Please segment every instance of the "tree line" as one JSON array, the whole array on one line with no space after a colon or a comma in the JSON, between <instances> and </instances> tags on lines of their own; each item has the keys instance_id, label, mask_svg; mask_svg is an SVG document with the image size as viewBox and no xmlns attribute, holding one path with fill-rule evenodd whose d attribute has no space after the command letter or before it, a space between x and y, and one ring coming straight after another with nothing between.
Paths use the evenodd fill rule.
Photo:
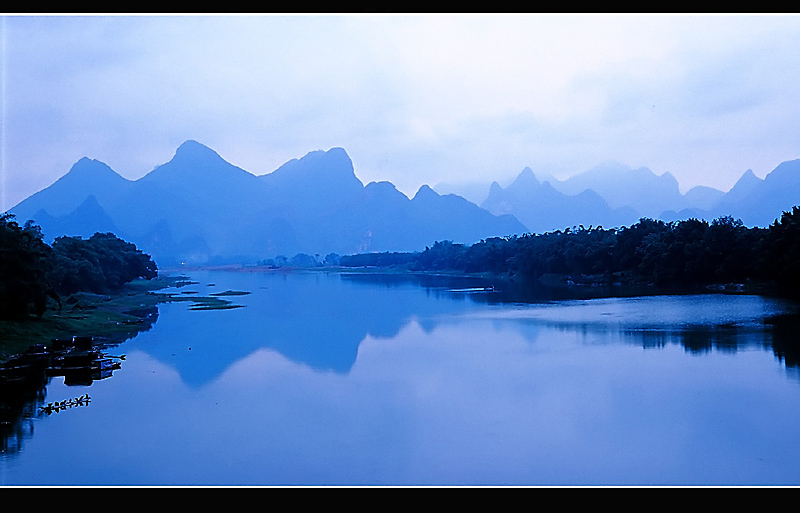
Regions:
<instances>
[{"instance_id":1,"label":"tree line","mask_svg":"<svg viewBox=\"0 0 800 513\"><path fill-rule=\"evenodd\" d=\"M0 319L19 319L42 316L51 302L61 305L61 298L77 292L87 292L105 294L118 290L125 284L138 278L151 279L157 276L157 266L150 256L144 253L133 244L123 240L110 233L97 233L88 239L77 237L59 237L50 245L44 242L41 228L30 221L21 226L10 213L0 214Z\"/></svg>"},{"instance_id":2,"label":"tree line","mask_svg":"<svg viewBox=\"0 0 800 513\"><path fill-rule=\"evenodd\" d=\"M579 282L606 283L648 283L681 287L729 283L765 283L778 293L800 297L800 207L795 206L766 228L744 226L741 221L725 215L710 222L696 219L668 222L645 218L630 226L610 229L580 226L538 234L489 238L471 245L440 241L420 252L388 252L340 256L332 254L326 256L322 265L394 267L418 271L443 271L503 275L529 280L539 280L549 275ZM77 237L59 237L50 245L44 242L40 227L29 221L20 226L9 212L0 215L0 319L18 319L43 315L50 303L60 304L61 298L77 292L109 293L138 278L151 279L157 276L157 266L149 255L111 233L97 233L88 239Z\"/></svg>"},{"instance_id":3,"label":"tree line","mask_svg":"<svg viewBox=\"0 0 800 513\"><path fill-rule=\"evenodd\" d=\"M537 281L549 275L569 280L597 283L644 283L662 286L689 287L716 284L766 284L778 293L797 296L800 289L800 207L795 206L766 228L744 226L740 220L727 216L709 222L697 219L668 222L645 218L630 226L619 228L587 227L580 226L539 234L490 238L471 245L440 241L418 253L355 255L340 259L343 266L376 265L388 262L403 263L407 269L421 271L452 271L468 273L490 273Z\"/></svg>"}]
</instances>

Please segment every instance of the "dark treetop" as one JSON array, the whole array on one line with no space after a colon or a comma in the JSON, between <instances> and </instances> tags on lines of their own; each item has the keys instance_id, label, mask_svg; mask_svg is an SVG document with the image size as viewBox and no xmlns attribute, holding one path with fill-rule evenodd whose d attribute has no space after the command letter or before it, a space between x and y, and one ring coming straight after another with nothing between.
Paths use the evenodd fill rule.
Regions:
<instances>
[{"instance_id":1,"label":"dark treetop","mask_svg":"<svg viewBox=\"0 0 800 513\"><path fill-rule=\"evenodd\" d=\"M138 278L152 279L157 275L157 268L151 257L138 249L135 245L120 239L111 233L97 233L87 239L76 237L59 237L50 246L44 242L40 228L29 221L21 227L14 219L13 213L0 215L0 319L20 319L32 316L41 317L47 308L49 298L60 303L61 296L82 292L104 294L118 290L122 285Z\"/></svg>"}]
</instances>

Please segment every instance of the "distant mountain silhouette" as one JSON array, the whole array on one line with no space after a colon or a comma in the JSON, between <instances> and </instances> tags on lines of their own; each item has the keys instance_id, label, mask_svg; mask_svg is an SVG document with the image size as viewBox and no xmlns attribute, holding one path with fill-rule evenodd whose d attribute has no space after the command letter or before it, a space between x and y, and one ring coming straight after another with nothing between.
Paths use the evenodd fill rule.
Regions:
<instances>
[{"instance_id":1,"label":"distant mountain silhouette","mask_svg":"<svg viewBox=\"0 0 800 513\"><path fill-rule=\"evenodd\" d=\"M711 209L712 216L731 215L735 218L740 218L746 225L755 226L767 226L776 220L783 211L787 211L796 205L800 205L800 159L781 163L762 180L755 176L751 170L747 170L731 190L716 203Z\"/></svg>"},{"instance_id":2,"label":"distant mountain silhouette","mask_svg":"<svg viewBox=\"0 0 800 513\"><path fill-rule=\"evenodd\" d=\"M578 225L612 227L632 224L644 217L673 221L692 218L711 220L724 216L740 219L748 226L768 226L785 211L800 203L800 160L793 160L781 164L762 181L749 169L727 193L708 186L696 186L681 195L676 179L669 173L658 175L644 167L636 169L617 163L606 163L562 181L546 174L535 173L526 167L512 184L503 189L496 181L490 186L488 196L480 205L494 214L512 214L534 232L550 231Z\"/></svg>"},{"instance_id":3,"label":"distant mountain silhouette","mask_svg":"<svg viewBox=\"0 0 800 513\"><path fill-rule=\"evenodd\" d=\"M471 234L476 229L482 233L487 233L491 227L496 227L499 233L508 235L525 233L530 230L513 216L506 214L494 215L490 212L454 194L440 195L427 185L423 185L417 192L411 202L413 222L417 226L416 230L427 240L434 241L448 239L456 241L463 241L472 238ZM454 224L449 220L454 218L463 219L464 223Z\"/></svg>"},{"instance_id":4,"label":"distant mountain silhouette","mask_svg":"<svg viewBox=\"0 0 800 513\"><path fill-rule=\"evenodd\" d=\"M412 201L387 182L365 185L356 177L351 160L343 148L313 151L301 158L291 160L269 174L257 176L231 164L209 148L195 141L186 141L177 150L173 158L136 181L126 180L102 162L83 158L61 179L10 209L22 223L29 218L40 224L48 240L61 235L89 236L96 231L112 231L136 244L164 266L182 262L197 264L249 261L299 253L315 254L421 250L441 238L469 244L488 237L524 233L527 228L510 216L495 216L458 196L440 196L424 185Z\"/></svg>"},{"instance_id":5,"label":"distant mountain silhouette","mask_svg":"<svg viewBox=\"0 0 800 513\"><path fill-rule=\"evenodd\" d=\"M328 208L340 203L352 200L362 192L364 187L360 180L355 176L352 162L344 149L337 147L326 151L319 150L310 152L300 159L293 159L287 162L271 173L260 176L261 180L276 190L279 190L295 203L312 204L317 208Z\"/></svg>"},{"instance_id":6,"label":"distant mountain silhouette","mask_svg":"<svg viewBox=\"0 0 800 513\"><path fill-rule=\"evenodd\" d=\"M711 187L703 186L696 186L689 190L683 197L683 208L677 205L675 206L681 210L676 210L673 208L666 210L659 215L658 219L668 222L690 219L690 218L712 220L713 218L711 211L727 194Z\"/></svg>"},{"instance_id":7,"label":"distant mountain silhouette","mask_svg":"<svg viewBox=\"0 0 800 513\"><path fill-rule=\"evenodd\" d=\"M496 182L491 185L488 198L480 205L495 215L508 214L513 215L532 231L538 233L563 229L580 225L613 227L636 221L637 217L636 212L629 208L612 209L602 197L592 190L584 190L572 195L561 193L548 182L540 182L531 169L526 167L518 176L514 182L504 189Z\"/></svg>"},{"instance_id":8,"label":"distant mountain silhouette","mask_svg":"<svg viewBox=\"0 0 800 513\"><path fill-rule=\"evenodd\" d=\"M684 203L687 208L709 209L718 203L725 194L724 192L714 188L706 186L696 186L688 190L684 195Z\"/></svg>"},{"instance_id":9,"label":"distant mountain silhouette","mask_svg":"<svg viewBox=\"0 0 800 513\"><path fill-rule=\"evenodd\" d=\"M492 180L482 182L475 182L459 183L441 182L431 187L440 195L455 194L464 198L478 205L482 204L486 200Z\"/></svg>"},{"instance_id":10,"label":"distant mountain silhouette","mask_svg":"<svg viewBox=\"0 0 800 513\"><path fill-rule=\"evenodd\" d=\"M763 179L758 178L749 168L728 192L723 194L707 208L693 208L664 212L660 218L666 221L685 219L692 217L709 221L724 216L729 216L741 220L745 225L767 227L781 216L782 212L791 210L793 206L800 206L800 160L792 160L780 164Z\"/></svg>"},{"instance_id":11,"label":"distant mountain silhouette","mask_svg":"<svg viewBox=\"0 0 800 513\"><path fill-rule=\"evenodd\" d=\"M728 192L725 199L725 200L720 203L728 203L732 204L741 202L745 200L747 196L757 189L763 182L763 180L757 177L752 170L748 169Z\"/></svg>"},{"instance_id":12,"label":"distant mountain silhouette","mask_svg":"<svg viewBox=\"0 0 800 513\"><path fill-rule=\"evenodd\" d=\"M34 194L11 209L20 220L32 219L37 211L45 207L48 214L57 217L66 215L78 208L89 196L93 196L102 204L108 204L114 201L118 195L125 193L132 183L115 172L108 166L102 162L84 157L77 161L66 174L49 187Z\"/></svg>"},{"instance_id":13,"label":"distant mountain silhouette","mask_svg":"<svg viewBox=\"0 0 800 513\"><path fill-rule=\"evenodd\" d=\"M44 210L39 210L33 217L45 233L55 233L67 236L76 236L87 238L98 232L104 233L109 232L116 234L121 237L125 235L117 227L111 218L98 202L94 195L89 195L76 209L66 215L55 218Z\"/></svg>"},{"instance_id":14,"label":"distant mountain silhouette","mask_svg":"<svg viewBox=\"0 0 800 513\"><path fill-rule=\"evenodd\" d=\"M526 167L506 189L494 181L480 206L454 194L441 194L424 184L411 199L389 182L362 183L355 174L351 159L343 148L311 151L301 158L292 159L270 173L258 177L226 161L213 150L191 139L180 145L170 161L159 166L137 181L126 180L101 161L80 158L62 178L10 209L21 223L31 218L41 226L47 240L63 235L91 236L95 231L109 231L135 243L162 265L250 262L282 255L402 251L421 250L441 239L470 244L489 237L558 230L579 225L613 227L631 225L643 216L671 221L693 217L711 220L728 214L750 226L767 226L793 205L800 205L800 159L782 163L762 180L749 169L727 193L700 185L681 195L676 179L669 173L657 175L645 167L635 169L616 163L605 164L563 181L544 175L538 177Z\"/></svg>"},{"instance_id":15,"label":"distant mountain silhouette","mask_svg":"<svg viewBox=\"0 0 800 513\"><path fill-rule=\"evenodd\" d=\"M551 182L554 188L566 194L574 195L590 189L603 197L611 208L619 208L626 207L633 208L639 217L656 217L667 209L685 208L684 199L680 192L677 180L668 172L659 176L646 167L636 169L614 162L597 166L585 172L576 175L564 181Z\"/></svg>"}]
</instances>

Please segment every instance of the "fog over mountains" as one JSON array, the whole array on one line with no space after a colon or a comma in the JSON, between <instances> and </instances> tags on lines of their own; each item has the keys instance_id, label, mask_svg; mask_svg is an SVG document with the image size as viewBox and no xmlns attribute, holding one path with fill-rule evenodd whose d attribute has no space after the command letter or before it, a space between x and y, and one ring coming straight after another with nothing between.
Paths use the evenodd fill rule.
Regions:
<instances>
[{"instance_id":1,"label":"fog over mountains","mask_svg":"<svg viewBox=\"0 0 800 513\"><path fill-rule=\"evenodd\" d=\"M669 172L657 175L646 167L634 169L619 163L607 163L562 181L547 175L539 177L529 168L525 168L510 186L504 188L494 181L480 205L495 214L512 214L531 231L539 233L578 225L591 226L616 227L633 224L643 217L672 221L693 218L711 220L728 215L743 221L745 225L766 227L795 205L800 205L800 159L782 163L762 180L748 169L727 193L707 186L696 186L681 195L677 181Z\"/></svg>"},{"instance_id":2,"label":"fog over mountains","mask_svg":"<svg viewBox=\"0 0 800 513\"><path fill-rule=\"evenodd\" d=\"M709 220L728 214L751 226L767 226L784 211L800 203L800 160L782 163L762 181L748 170L728 193L700 186L681 195L676 179L667 172L659 176L646 168L634 169L614 163L599 166L562 182L548 176L538 178L528 167L507 188L493 182L480 206L454 194L440 194L424 184L411 199L389 182L362 183L355 174L351 160L343 148L313 151L298 159L292 159L271 173L257 176L231 164L209 148L195 141L187 141L178 148L173 158L136 181L127 180L100 161L82 158L59 180L10 209L20 222L31 219L41 226L47 240L63 235L90 236L96 232L113 232L151 254L160 265L189 264L242 263L301 253L316 255L385 251L418 251L440 239L470 244L489 237L558 230L578 225L616 227L635 223L641 216L669 220L693 217Z\"/></svg>"},{"instance_id":3,"label":"fog over mountains","mask_svg":"<svg viewBox=\"0 0 800 513\"><path fill-rule=\"evenodd\" d=\"M455 195L440 195L424 185L411 200L387 181L363 185L355 174L351 160L342 148L311 152L302 158L291 160L273 172L259 177L227 162L214 151L196 141L187 141L178 148L173 159L134 182L123 178L102 162L83 157L59 180L10 209L21 223L30 218L41 226L47 240L62 235L90 236L97 231L111 231L151 254L160 265L250 262L282 255L289 257L298 253L326 255L331 252L342 254L373 251L415 251L442 239L471 243L489 237L522 233L527 229L511 215L495 215Z\"/></svg>"}]
</instances>

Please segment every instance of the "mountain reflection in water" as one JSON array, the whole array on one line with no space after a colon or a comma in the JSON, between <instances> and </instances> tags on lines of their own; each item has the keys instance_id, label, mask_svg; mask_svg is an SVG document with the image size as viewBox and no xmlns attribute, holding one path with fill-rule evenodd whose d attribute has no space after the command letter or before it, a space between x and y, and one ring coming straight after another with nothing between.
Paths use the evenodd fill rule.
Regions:
<instances>
[{"instance_id":1,"label":"mountain reflection in water","mask_svg":"<svg viewBox=\"0 0 800 513\"><path fill-rule=\"evenodd\" d=\"M574 299L579 292L552 291L472 277L414 274L326 273L319 272L297 273L218 272L213 275L193 273L201 292L209 282L226 283L225 287L252 291L236 300L247 307L232 311L189 312L182 303L160 306L171 310L159 324L157 333L139 336L136 346L177 369L185 383L198 387L217 378L231 365L259 349L272 349L290 360L321 372L348 373L356 362L360 343L368 336L384 340L395 337L408 322L415 321L429 334L438 325L461 315L470 314L538 323L570 330L625 333L625 341L650 349L678 343L693 354L715 349L731 351L748 346L771 347L774 339L776 354L789 366L798 366L798 351L793 343L797 325L796 306L781 300L750 296L712 294L704 295ZM461 290L495 286L496 292L468 293ZM202 353L209 356L201 360L191 355Z\"/></svg>"},{"instance_id":2,"label":"mountain reflection in water","mask_svg":"<svg viewBox=\"0 0 800 513\"><path fill-rule=\"evenodd\" d=\"M305 272L253 272L245 271L197 271L179 291L193 297L231 290L250 292L234 298L239 309L191 311L189 301L160 304L157 324L118 347L128 355L121 372L90 387L67 392L59 381L46 384L52 401L91 394L91 406L38 420L36 451L20 452L17 467L7 467L6 483L97 484L299 484L674 483L800 483L800 466L773 459L774 430L800 427L793 403L799 403L797 306L793 303L757 296L709 294L586 299L560 291L544 295L519 285L472 278L425 275ZM63 471L45 462L50 448L74 437L103 454L103 461L90 460L91 450L64 448ZM754 455L769 463L767 473L754 466L724 465L719 461L751 461ZM792 458L800 449L792 446L778 452ZM789 370L789 380L773 370L782 366ZM28 404L45 404L41 393Z\"/></svg>"}]
</instances>

